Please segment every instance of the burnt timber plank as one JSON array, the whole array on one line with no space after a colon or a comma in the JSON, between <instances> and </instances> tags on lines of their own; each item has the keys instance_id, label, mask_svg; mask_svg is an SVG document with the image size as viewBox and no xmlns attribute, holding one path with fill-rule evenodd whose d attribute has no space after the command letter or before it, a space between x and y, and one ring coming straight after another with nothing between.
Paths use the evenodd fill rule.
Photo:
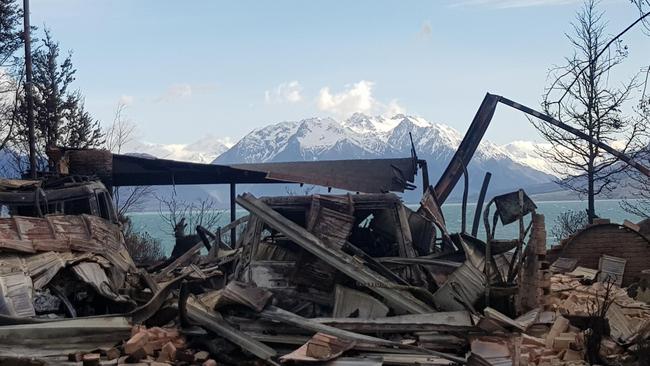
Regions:
<instances>
[{"instance_id":1,"label":"burnt timber plank","mask_svg":"<svg viewBox=\"0 0 650 366\"><path fill-rule=\"evenodd\" d=\"M257 216L273 228L281 232L294 242L320 259L362 284L366 284L369 289L381 296L395 309L405 313L429 313L434 311L431 307L418 300L406 291L387 288L394 283L384 277L371 270L364 265L359 265L357 259L337 249L327 247L316 237L302 227L287 219L251 194L246 193L237 198L237 203Z\"/></svg>"},{"instance_id":2,"label":"burnt timber plank","mask_svg":"<svg viewBox=\"0 0 650 366\"><path fill-rule=\"evenodd\" d=\"M190 320L194 321L207 329L216 333L234 343L263 360L278 365L271 360L278 355L275 350L254 339L248 335L236 329L230 325L222 318L220 314L206 309L193 298L189 298L187 305L187 315Z\"/></svg>"},{"instance_id":3,"label":"burnt timber plank","mask_svg":"<svg viewBox=\"0 0 650 366\"><path fill-rule=\"evenodd\" d=\"M297 327L315 332L319 332L348 340L357 341L371 344L388 345L394 345L393 341L360 334L340 329L324 324L319 323L274 306L270 306L259 314L260 317L267 320L275 321L289 324Z\"/></svg>"},{"instance_id":4,"label":"burnt timber plank","mask_svg":"<svg viewBox=\"0 0 650 366\"><path fill-rule=\"evenodd\" d=\"M316 318L311 320L316 322L329 325L338 328L356 332L365 333L369 332L393 333L433 331L468 331L477 329L472 323L471 315L466 311L455 311L451 312L442 312L426 314L408 315L375 318L371 319L349 318Z\"/></svg>"},{"instance_id":5,"label":"burnt timber plank","mask_svg":"<svg viewBox=\"0 0 650 366\"><path fill-rule=\"evenodd\" d=\"M465 359L460 357L418 347L410 347L397 342L380 338L365 335L340 329L327 325L318 323L310 319L305 318L274 306L270 306L259 314L260 317L267 320L276 321L292 325L315 332L319 332L345 339L375 345L391 346L403 348L408 348L420 351L455 362L459 364L466 364Z\"/></svg>"}]
</instances>

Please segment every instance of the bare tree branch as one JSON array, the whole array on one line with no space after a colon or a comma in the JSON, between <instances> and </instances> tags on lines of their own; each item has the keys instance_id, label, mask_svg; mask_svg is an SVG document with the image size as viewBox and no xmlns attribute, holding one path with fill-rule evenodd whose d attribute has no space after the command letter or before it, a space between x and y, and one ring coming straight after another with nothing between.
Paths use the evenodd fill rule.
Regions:
<instances>
[{"instance_id":1,"label":"bare tree branch","mask_svg":"<svg viewBox=\"0 0 650 366\"><path fill-rule=\"evenodd\" d=\"M554 66L549 73L550 82L543 95L543 108L546 113L568 124L595 139L607 143L622 142L622 152L633 155L643 144L645 125L642 120L624 114L633 91L640 85L635 76L616 87L611 86L610 76L628 55L627 46L620 42L620 36L644 18L639 20L615 37L608 37L604 13L597 10L597 0L587 0L572 25L572 33L566 35L574 50L573 56L565 58L566 64L562 66ZM587 197L589 221L596 217L595 206L595 196L611 192L619 183L617 176L627 167L615 157L601 150L599 146L537 121L529 119L550 144L551 148L538 151L541 156L554 164L554 170L562 176L557 182L562 186Z\"/></svg>"}]
</instances>

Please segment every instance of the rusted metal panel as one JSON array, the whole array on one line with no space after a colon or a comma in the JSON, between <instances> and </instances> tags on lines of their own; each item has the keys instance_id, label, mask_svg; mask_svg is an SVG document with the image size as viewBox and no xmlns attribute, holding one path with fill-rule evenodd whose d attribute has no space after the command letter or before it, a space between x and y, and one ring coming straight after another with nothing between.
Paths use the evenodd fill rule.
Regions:
<instances>
[{"instance_id":1,"label":"rusted metal panel","mask_svg":"<svg viewBox=\"0 0 650 366\"><path fill-rule=\"evenodd\" d=\"M411 158L314 161L221 165L192 163L161 159L113 154L113 185L118 186L193 184L235 184L254 183L258 184L273 183L303 183L335 188L356 192L377 193L412 189L417 166Z\"/></svg>"},{"instance_id":2,"label":"rusted metal panel","mask_svg":"<svg viewBox=\"0 0 650 366\"><path fill-rule=\"evenodd\" d=\"M128 299L120 295L114 290L114 286L107 276L104 270L98 263L86 261L75 265L72 268L73 272L83 281L89 284L101 295L115 302L127 302Z\"/></svg>"},{"instance_id":3,"label":"rusted metal panel","mask_svg":"<svg viewBox=\"0 0 650 366\"><path fill-rule=\"evenodd\" d=\"M442 309L448 311L456 311L465 310L468 305L473 305L485 291L486 281L485 275L478 269L468 261L458 268L449 276L447 281L434 294L434 300L437 306Z\"/></svg>"},{"instance_id":4,"label":"rusted metal panel","mask_svg":"<svg viewBox=\"0 0 650 366\"><path fill-rule=\"evenodd\" d=\"M3 274L0 278L0 314L18 317L32 317L36 315L33 303L32 281L30 277L21 272Z\"/></svg>"},{"instance_id":5,"label":"rusted metal panel","mask_svg":"<svg viewBox=\"0 0 650 366\"><path fill-rule=\"evenodd\" d=\"M356 318L365 319L369 319L387 316L389 308L375 298L368 294L339 285L336 285L334 294L335 298L332 316L336 318L345 318L351 316L352 314L356 314Z\"/></svg>"},{"instance_id":6,"label":"rusted metal panel","mask_svg":"<svg viewBox=\"0 0 650 366\"><path fill-rule=\"evenodd\" d=\"M401 192L412 189L417 166L412 158L396 158L394 159L366 159L319 161L307 161L254 164L235 164L230 167L249 171L265 172L268 179L290 182L313 184L326 187L337 188L355 192L377 193L393 191Z\"/></svg>"},{"instance_id":7,"label":"rusted metal panel","mask_svg":"<svg viewBox=\"0 0 650 366\"><path fill-rule=\"evenodd\" d=\"M445 227L445 220L439 203L435 193L430 186L423 196L420 203L420 207L417 212L422 215L430 219L432 219L440 225Z\"/></svg>"},{"instance_id":8,"label":"rusted metal panel","mask_svg":"<svg viewBox=\"0 0 650 366\"><path fill-rule=\"evenodd\" d=\"M108 349L130 336L132 325L126 317L98 317L71 319L31 324L10 325L0 326L0 355L23 355L29 357L41 357L57 355L65 355L83 350L88 351L96 349Z\"/></svg>"},{"instance_id":9,"label":"rusted metal panel","mask_svg":"<svg viewBox=\"0 0 650 366\"><path fill-rule=\"evenodd\" d=\"M222 299L227 303L234 303L246 306L256 311L262 311L272 296L271 292L262 288L257 287L253 287L244 283L236 281L232 281L222 291Z\"/></svg>"},{"instance_id":10,"label":"rusted metal panel","mask_svg":"<svg viewBox=\"0 0 650 366\"><path fill-rule=\"evenodd\" d=\"M523 194L523 208L520 202L519 195L519 191L512 192L494 197L493 200L496 206L498 214L503 225L507 225L516 221L521 217L526 215L529 213L534 212L537 207L533 201L521 190Z\"/></svg>"},{"instance_id":11,"label":"rusted metal panel","mask_svg":"<svg viewBox=\"0 0 650 366\"><path fill-rule=\"evenodd\" d=\"M329 245L340 248L345 243L351 232L356 218L351 214L353 211L353 204L351 198L348 197L342 204L332 199L337 196L328 197L315 195L307 219L307 229L319 238Z\"/></svg>"},{"instance_id":12,"label":"rusted metal panel","mask_svg":"<svg viewBox=\"0 0 650 366\"><path fill-rule=\"evenodd\" d=\"M355 211L362 210L369 210L390 209L394 208L395 204L401 203L400 197L392 193L377 194L379 193L370 193L368 194L334 195L327 195L328 198L336 197L340 201L347 200L351 197ZM303 196L288 196L266 197L261 198L264 202L275 210L282 211L305 211L309 209L313 200L313 195L305 195Z\"/></svg>"},{"instance_id":13,"label":"rusted metal panel","mask_svg":"<svg viewBox=\"0 0 650 366\"><path fill-rule=\"evenodd\" d=\"M71 250L96 253L100 254L109 251L115 252L123 248L123 238L119 227L99 217L88 215L61 215L57 216L48 216L43 218L16 216L8 218L0 218L0 248L27 253L54 251L62 252Z\"/></svg>"}]
</instances>

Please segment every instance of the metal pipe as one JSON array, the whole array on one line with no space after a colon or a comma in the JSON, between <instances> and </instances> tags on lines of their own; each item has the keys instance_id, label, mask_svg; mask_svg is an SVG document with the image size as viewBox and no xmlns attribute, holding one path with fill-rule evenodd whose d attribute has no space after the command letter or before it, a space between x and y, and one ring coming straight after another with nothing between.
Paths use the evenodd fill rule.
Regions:
<instances>
[{"instance_id":1,"label":"metal pipe","mask_svg":"<svg viewBox=\"0 0 650 366\"><path fill-rule=\"evenodd\" d=\"M491 172L486 172L481 188L477 203L475 210L471 235L477 238L480 221L480 218L485 198L491 177Z\"/></svg>"},{"instance_id":2,"label":"metal pipe","mask_svg":"<svg viewBox=\"0 0 650 366\"><path fill-rule=\"evenodd\" d=\"M26 77L25 94L27 105L27 116L29 148L29 157L30 167L29 172L30 178L34 179L37 177L36 168L35 140L34 121L34 109L32 89L32 59L31 46L30 23L30 19L29 0L23 0L24 24L25 59L25 71Z\"/></svg>"}]
</instances>

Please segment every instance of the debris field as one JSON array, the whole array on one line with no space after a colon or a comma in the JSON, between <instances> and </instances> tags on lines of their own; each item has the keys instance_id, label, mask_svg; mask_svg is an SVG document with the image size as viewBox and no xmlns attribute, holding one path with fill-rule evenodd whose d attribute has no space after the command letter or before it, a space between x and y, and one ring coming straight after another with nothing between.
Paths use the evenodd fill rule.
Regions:
<instances>
[{"instance_id":1,"label":"debris field","mask_svg":"<svg viewBox=\"0 0 650 366\"><path fill-rule=\"evenodd\" d=\"M0 180L0 365L201 365L205 366L281 364L348 365L615 365L650 366L650 271L650 242L643 226L627 222L619 225L599 220L547 250L546 220L523 190L497 195L485 201L491 174L485 176L470 225L467 212L469 179L467 168L499 104L515 108L598 146L649 177L650 170L607 145L533 109L497 95L487 94L459 147L435 186L429 184L427 162L418 158L413 146L411 158L221 165L188 163L94 150L57 148L47 152L56 171L37 180ZM154 263L135 263L129 253L112 197L112 186L145 186L180 184L230 184L231 222L213 232L198 225L192 235L182 235L182 219L171 257ZM236 196L236 184L264 184L268 183L313 184L355 193L257 198L249 192ZM451 232L441 206L464 177L460 232ZM415 188L413 182L419 168L422 172L423 195L417 208L408 207L393 193ZM503 237L503 226L513 227L517 237ZM248 214L236 220L235 204L246 210Z\"/></svg>"},{"instance_id":2,"label":"debris field","mask_svg":"<svg viewBox=\"0 0 650 366\"><path fill-rule=\"evenodd\" d=\"M409 209L394 193L293 196L258 198L250 194L239 195L236 202L250 213L213 233L198 226L197 234L178 239L173 256L161 262L135 265L127 251L121 231L101 199L107 193L101 182L81 180L52 183L4 180L0 198L11 214L0 219L0 361L2 365L230 365L251 364L392 365L585 365L595 358L612 365L645 365L650 333L650 305L630 297L646 295L645 285L622 289L616 276L625 273L625 259L604 255L598 268L580 267L577 258L564 257L561 246L550 251L560 256L549 264L544 217L535 212L535 205L522 190L492 198L482 213L488 235L484 241L466 232L449 233L431 188L426 191L418 209ZM519 225L518 239L496 239L498 225ZM240 232L234 244L226 240L232 228Z\"/></svg>"}]
</instances>

